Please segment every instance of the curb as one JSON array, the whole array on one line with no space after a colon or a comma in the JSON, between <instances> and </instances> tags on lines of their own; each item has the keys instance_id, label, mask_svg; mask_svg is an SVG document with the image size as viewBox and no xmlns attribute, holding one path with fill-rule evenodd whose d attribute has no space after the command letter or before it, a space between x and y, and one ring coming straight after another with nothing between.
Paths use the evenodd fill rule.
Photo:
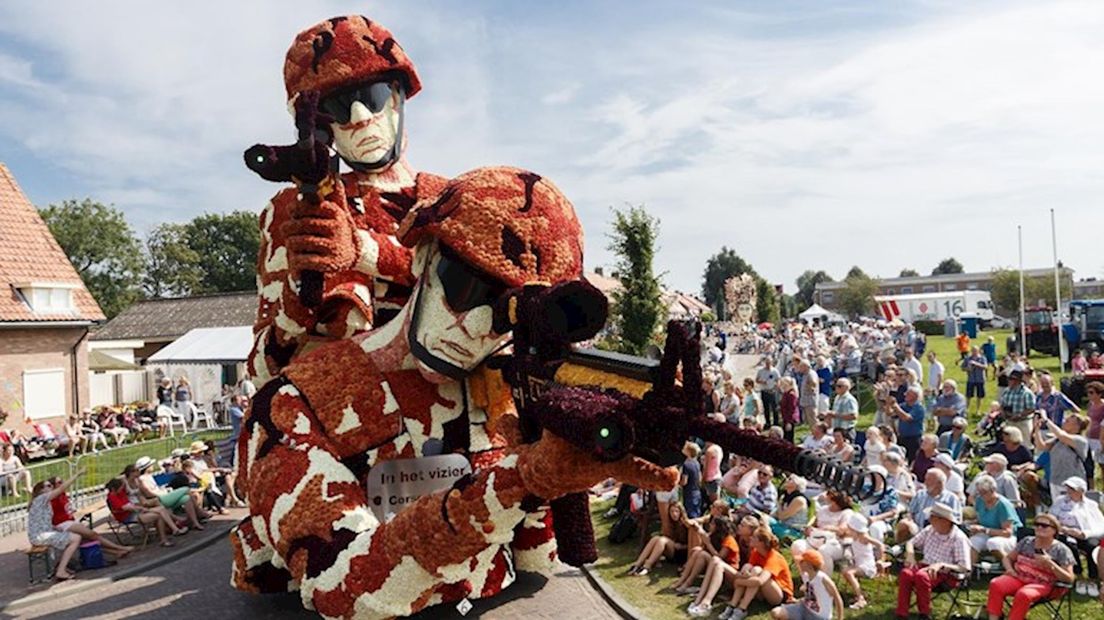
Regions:
<instances>
[{"instance_id":1,"label":"curb","mask_svg":"<svg viewBox=\"0 0 1104 620\"><path fill-rule=\"evenodd\" d=\"M65 589L57 591L49 590L28 595L9 602L0 601L0 611L5 613L17 611L49 600L54 601L144 573L178 560L210 546L220 540L224 539L237 521L230 520L230 527L208 533L194 544L159 555L147 562L123 569L112 576L78 581Z\"/></svg>"},{"instance_id":2,"label":"curb","mask_svg":"<svg viewBox=\"0 0 1104 620\"><path fill-rule=\"evenodd\" d=\"M610 585L588 566L584 565L579 568L590 583L598 592L601 596L620 616L626 620L640 620L646 617L638 611L638 610L622 598L611 585Z\"/></svg>"}]
</instances>

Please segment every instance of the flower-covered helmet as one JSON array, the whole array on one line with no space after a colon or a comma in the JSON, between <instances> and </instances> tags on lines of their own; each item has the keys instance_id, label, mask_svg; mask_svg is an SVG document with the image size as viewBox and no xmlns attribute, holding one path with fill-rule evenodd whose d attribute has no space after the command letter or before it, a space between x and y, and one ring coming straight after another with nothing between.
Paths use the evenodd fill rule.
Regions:
<instances>
[{"instance_id":1,"label":"flower-covered helmet","mask_svg":"<svg viewBox=\"0 0 1104 620\"><path fill-rule=\"evenodd\" d=\"M388 29L359 14L332 18L319 23L299 33L287 52L284 69L285 85L289 101L304 91L316 91L323 95L345 86L367 81L379 76L395 75L401 78L407 99L420 91L421 85L413 64Z\"/></svg>"},{"instance_id":2,"label":"flower-covered helmet","mask_svg":"<svg viewBox=\"0 0 1104 620\"><path fill-rule=\"evenodd\" d=\"M404 219L398 231L398 239L409 247L428 239L435 239L465 262L510 288L533 283L555 284L578 279L582 276L582 229L572 205L555 185L535 173L512 167L499 166L475 169L452 179L436 198L415 207Z\"/></svg>"}]
</instances>

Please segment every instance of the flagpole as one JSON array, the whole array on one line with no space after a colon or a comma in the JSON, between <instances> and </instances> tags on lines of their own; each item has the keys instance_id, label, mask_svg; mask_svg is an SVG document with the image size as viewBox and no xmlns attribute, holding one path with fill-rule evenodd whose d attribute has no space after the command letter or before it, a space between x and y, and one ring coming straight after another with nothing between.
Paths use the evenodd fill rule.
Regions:
<instances>
[{"instance_id":1,"label":"flagpole","mask_svg":"<svg viewBox=\"0 0 1104 620\"><path fill-rule=\"evenodd\" d=\"M1020 333L1019 350L1025 361L1025 364L1028 356L1028 350L1026 336L1024 290L1023 255L1022 236L1022 225L1018 225L1019 267L1019 284L1020 318Z\"/></svg>"},{"instance_id":2,"label":"flagpole","mask_svg":"<svg viewBox=\"0 0 1104 620\"><path fill-rule=\"evenodd\" d=\"M1055 323L1057 327L1058 353L1060 364L1060 372L1065 373L1065 359L1068 353L1066 344L1063 336L1062 321L1062 302L1060 288L1060 273L1058 259L1056 237L1055 212L1053 208L1050 209L1052 232L1052 243L1054 270L1054 278L1056 305L1055 314Z\"/></svg>"}]
</instances>

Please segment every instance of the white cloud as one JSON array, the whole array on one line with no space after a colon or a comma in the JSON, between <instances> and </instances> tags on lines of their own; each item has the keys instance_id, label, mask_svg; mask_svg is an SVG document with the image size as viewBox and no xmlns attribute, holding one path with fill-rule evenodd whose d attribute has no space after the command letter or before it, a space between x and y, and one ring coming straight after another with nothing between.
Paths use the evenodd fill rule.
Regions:
<instances>
[{"instance_id":1,"label":"white cloud","mask_svg":"<svg viewBox=\"0 0 1104 620\"><path fill-rule=\"evenodd\" d=\"M642 202L662 220L660 268L678 288L697 290L705 260L723 244L734 248L767 276L788 286L803 269L816 266L841 276L853 263L887 276L906 266L925 271L952 254L973 270L1015 262L1015 223L1031 231L1026 261L1038 265L1050 260L1046 208L1058 208L1063 259L1085 276L1099 273L1096 200L1103 193L1104 83L1098 77L1104 64L1104 5L1093 2L994 4L920 3L894 14L870 14L866 3L793 14L756 5L730 10L726 3L666 18L645 10L613 22L607 7L595 5L567 13L545 7L514 13L496 5L378 5L363 9L393 30L418 67L425 89L408 104L409 159L422 169L449 175L480 165L506 163L532 168L552 178L574 200L588 234L588 265L607 262L608 207ZM11 3L1 7L0 88L0 135L70 172L73 195L89 195L121 205L140 226L212 210L258 209L276 188L252 176L240 162L241 150L255 142L285 142L293 135L283 103L281 59L295 32L320 19L349 10L344 3L251 2L212 5L127 3Z\"/></svg>"}]
</instances>

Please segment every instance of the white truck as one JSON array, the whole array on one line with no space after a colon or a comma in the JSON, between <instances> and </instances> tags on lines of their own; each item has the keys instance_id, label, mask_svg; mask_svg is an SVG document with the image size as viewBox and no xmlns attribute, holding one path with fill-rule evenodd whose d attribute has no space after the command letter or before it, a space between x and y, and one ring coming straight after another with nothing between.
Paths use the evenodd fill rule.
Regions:
<instances>
[{"instance_id":1,"label":"white truck","mask_svg":"<svg viewBox=\"0 0 1104 620\"><path fill-rule=\"evenodd\" d=\"M965 290L927 293L878 296L874 298L880 313L888 321L896 319L910 323L918 321L934 321L941 322L950 316L955 318L964 313L975 315L985 327L994 319L993 304L988 291Z\"/></svg>"}]
</instances>

